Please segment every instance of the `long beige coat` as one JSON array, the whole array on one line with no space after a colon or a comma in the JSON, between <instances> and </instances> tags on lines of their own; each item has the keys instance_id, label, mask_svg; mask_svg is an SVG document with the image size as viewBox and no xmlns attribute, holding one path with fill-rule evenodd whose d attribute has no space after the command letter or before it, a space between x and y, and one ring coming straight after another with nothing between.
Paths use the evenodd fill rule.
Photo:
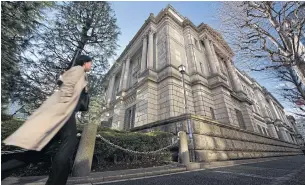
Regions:
<instances>
[{"instance_id":1,"label":"long beige coat","mask_svg":"<svg viewBox=\"0 0 305 185\"><path fill-rule=\"evenodd\" d=\"M44 146L48 144L51 139L55 136L72 114L77 104L82 90L87 84L86 74L83 67L79 66L75 66L63 74L63 83L59 91L57 91L44 102L28 119L21 127L6 139L3 141L7 145L12 145L27 149L32 150L40 151Z\"/></svg>"}]
</instances>

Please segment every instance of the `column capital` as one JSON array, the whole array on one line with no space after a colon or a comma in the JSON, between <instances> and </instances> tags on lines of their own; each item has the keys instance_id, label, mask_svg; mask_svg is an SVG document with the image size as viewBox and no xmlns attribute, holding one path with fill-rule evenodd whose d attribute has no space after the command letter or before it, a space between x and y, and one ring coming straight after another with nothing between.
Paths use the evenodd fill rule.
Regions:
<instances>
[{"instance_id":1,"label":"column capital","mask_svg":"<svg viewBox=\"0 0 305 185\"><path fill-rule=\"evenodd\" d=\"M130 60L130 55L128 53L123 59L124 63L125 62L128 60Z\"/></svg>"},{"instance_id":2,"label":"column capital","mask_svg":"<svg viewBox=\"0 0 305 185\"><path fill-rule=\"evenodd\" d=\"M147 32L148 36L149 35L156 33L156 31L152 28L150 28Z\"/></svg>"},{"instance_id":3,"label":"column capital","mask_svg":"<svg viewBox=\"0 0 305 185\"><path fill-rule=\"evenodd\" d=\"M203 38L203 40L208 40L209 41L208 37L209 36L205 35L201 38Z\"/></svg>"},{"instance_id":4,"label":"column capital","mask_svg":"<svg viewBox=\"0 0 305 185\"><path fill-rule=\"evenodd\" d=\"M226 61L231 63L232 65L233 63L233 62L232 58L227 57L226 60Z\"/></svg>"},{"instance_id":5,"label":"column capital","mask_svg":"<svg viewBox=\"0 0 305 185\"><path fill-rule=\"evenodd\" d=\"M141 41L147 40L147 38L148 34L146 33L144 33L141 38Z\"/></svg>"},{"instance_id":6,"label":"column capital","mask_svg":"<svg viewBox=\"0 0 305 185\"><path fill-rule=\"evenodd\" d=\"M110 81L111 79L115 78L116 74L115 73L113 73L110 75L109 76Z\"/></svg>"}]
</instances>

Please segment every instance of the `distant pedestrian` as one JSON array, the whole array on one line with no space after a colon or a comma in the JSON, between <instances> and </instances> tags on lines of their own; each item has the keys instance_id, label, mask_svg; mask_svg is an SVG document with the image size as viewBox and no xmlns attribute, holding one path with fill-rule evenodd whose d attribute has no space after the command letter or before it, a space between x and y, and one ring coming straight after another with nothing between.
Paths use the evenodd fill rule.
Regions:
<instances>
[{"instance_id":1,"label":"distant pedestrian","mask_svg":"<svg viewBox=\"0 0 305 185\"><path fill-rule=\"evenodd\" d=\"M58 151L54 157L51 172L47 181L46 185L65 185L72 166L72 157L77 144L76 131L76 125L75 114L79 111L86 111L88 108L89 99L87 91L87 78L86 73L91 70L92 59L88 56L82 55L76 59L74 66L62 74L60 89L57 91L42 104L28 119L22 126L3 142L7 145L13 145L30 150L41 151L50 141L54 136L58 134L61 140L61 143Z\"/></svg>"}]
</instances>

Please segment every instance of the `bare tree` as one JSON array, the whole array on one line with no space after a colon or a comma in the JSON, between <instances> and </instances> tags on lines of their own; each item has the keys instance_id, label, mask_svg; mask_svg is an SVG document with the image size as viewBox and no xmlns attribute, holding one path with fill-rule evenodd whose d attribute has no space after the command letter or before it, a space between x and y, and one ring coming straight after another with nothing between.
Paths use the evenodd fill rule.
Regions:
<instances>
[{"instance_id":1,"label":"bare tree","mask_svg":"<svg viewBox=\"0 0 305 185\"><path fill-rule=\"evenodd\" d=\"M222 21L221 30L235 50L237 54L238 61L243 61L247 60L246 65L253 70L259 71L269 69L277 69L282 66L294 67L299 74L302 82L305 83L305 48L301 44L301 40L305 37L304 33L305 27L305 2L223 2L222 6L219 11L219 15Z\"/></svg>"},{"instance_id":2,"label":"bare tree","mask_svg":"<svg viewBox=\"0 0 305 185\"><path fill-rule=\"evenodd\" d=\"M270 76L278 79L283 85L278 92L284 99L296 106L296 102L305 100L305 41L305 2L223 2L218 14L222 22L220 32L222 32L232 47L236 54L236 61L239 66L246 67L254 71L264 71ZM304 114L302 107L296 109L302 112L299 114Z\"/></svg>"},{"instance_id":3,"label":"bare tree","mask_svg":"<svg viewBox=\"0 0 305 185\"><path fill-rule=\"evenodd\" d=\"M291 112L297 115L305 117L305 111L304 107L305 101L305 87L301 82L296 73L292 68L283 66L276 70L271 73L279 80L281 84L278 90L278 93L286 100L291 103L291 104L295 111Z\"/></svg>"}]
</instances>

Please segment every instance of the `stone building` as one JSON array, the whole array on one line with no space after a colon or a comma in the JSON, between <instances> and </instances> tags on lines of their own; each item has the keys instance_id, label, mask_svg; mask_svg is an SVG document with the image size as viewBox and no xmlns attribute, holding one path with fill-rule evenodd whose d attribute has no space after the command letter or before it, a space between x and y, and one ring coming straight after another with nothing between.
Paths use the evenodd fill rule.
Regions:
<instances>
[{"instance_id":1,"label":"stone building","mask_svg":"<svg viewBox=\"0 0 305 185\"><path fill-rule=\"evenodd\" d=\"M287 118L292 125L293 127L294 135L298 144L304 144L305 132L305 119L299 118L300 119L296 119L292 116L291 115L287 116Z\"/></svg>"},{"instance_id":2,"label":"stone building","mask_svg":"<svg viewBox=\"0 0 305 185\"><path fill-rule=\"evenodd\" d=\"M113 128L121 130L142 130L156 128L177 133L183 126L184 120L191 119L192 123L193 134L196 134L196 128L200 130L203 124L196 125L198 121L210 124L216 124L215 129L224 127L242 133L247 133L258 138L273 138L274 142L284 141L285 147L289 142L294 149L296 141L292 124L287 120L282 106L267 90L246 74L235 68L232 59L234 55L232 51L221 35L206 24L195 25L189 20L178 13L174 8L169 5L156 16L151 14L109 71L105 77L106 95L107 105L104 109L103 116L103 123ZM181 64L186 66L185 83L188 110L188 114L185 114L184 92L181 74L178 69ZM195 140L197 136L193 135Z\"/></svg>"}]
</instances>

